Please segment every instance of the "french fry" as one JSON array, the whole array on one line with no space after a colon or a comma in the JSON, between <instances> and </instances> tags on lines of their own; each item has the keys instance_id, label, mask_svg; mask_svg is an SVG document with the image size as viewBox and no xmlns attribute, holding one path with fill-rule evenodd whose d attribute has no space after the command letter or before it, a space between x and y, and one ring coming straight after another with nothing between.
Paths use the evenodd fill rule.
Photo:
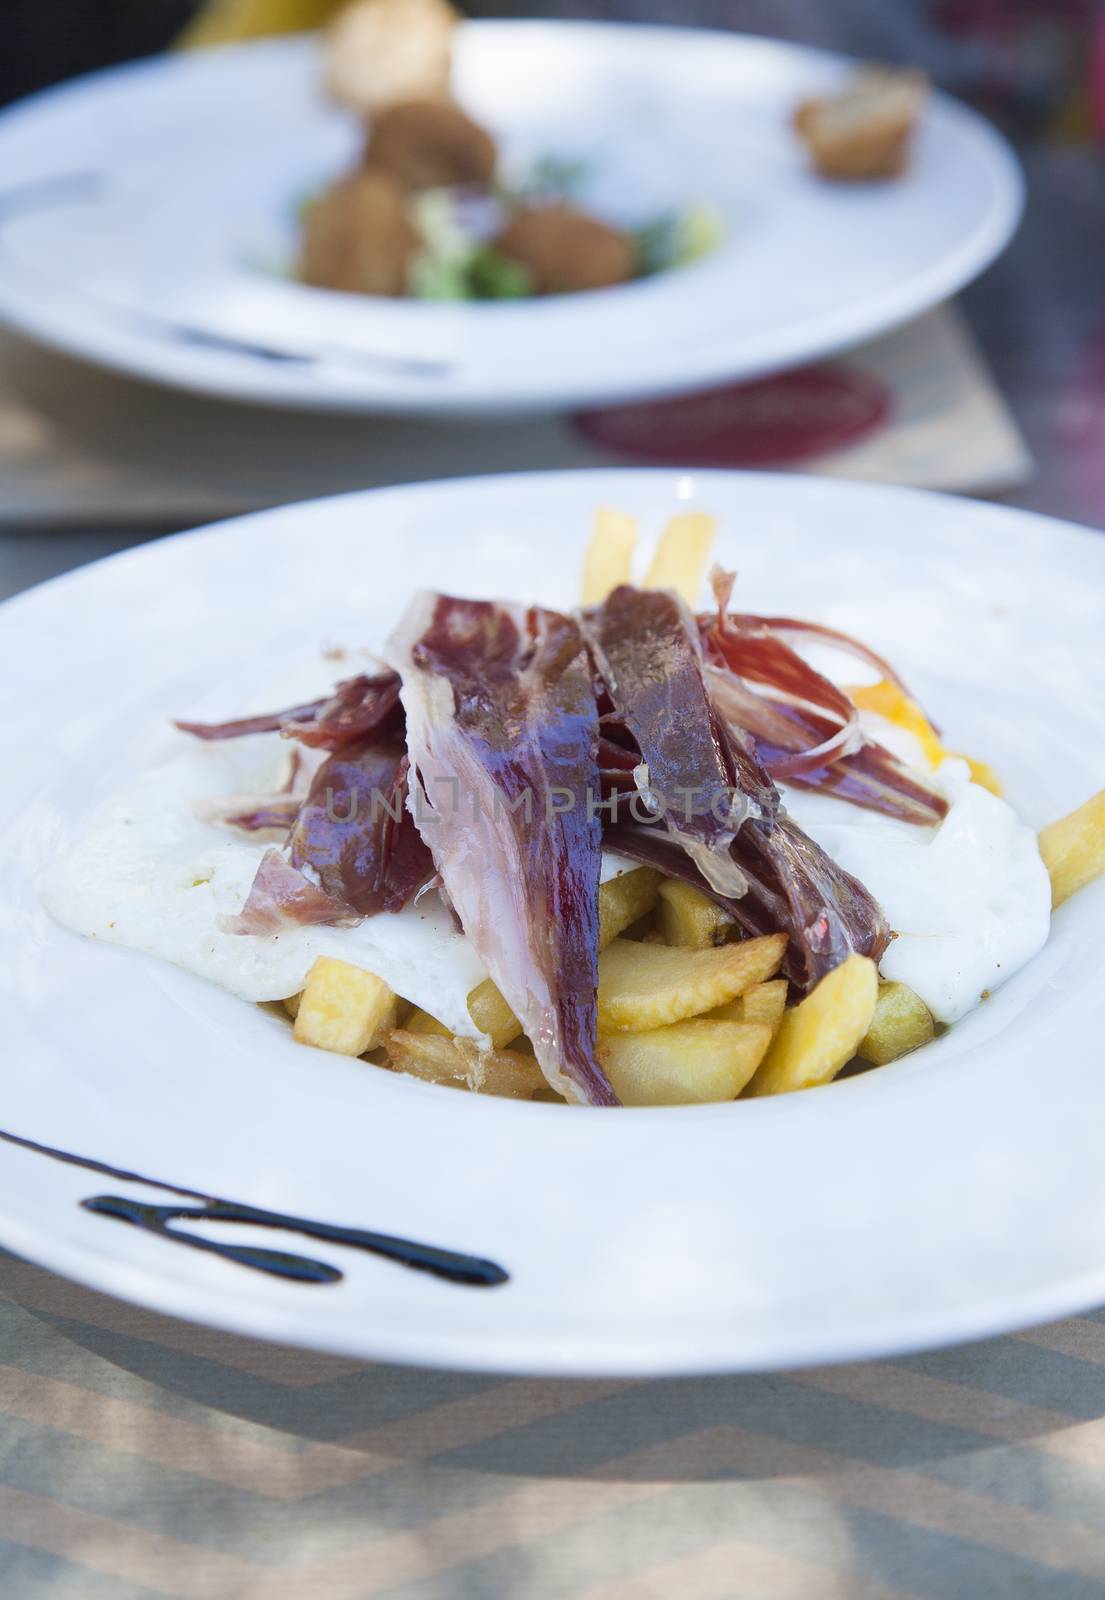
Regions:
<instances>
[{"instance_id":1,"label":"french fry","mask_svg":"<svg viewBox=\"0 0 1105 1600\"><path fill-rule=\"evenodd\" d=\"M386 1037L387 1063L393 1070L417 1077L424 1081L472 1090L481 1093L529 1100L546 1082L533 1056L514 1050L480 1051L473 1042L430 1033L417 1034L395 1028Z\"/></svg>"},{"instance_id":2,"label":"french fry","mask_svg":"<svg viewBox=\"0 0 1105 1600\"><path fill-rule=\"evenodd\" d=\"M1039 849L1052 881L1052 904L1055 909L1081 888L1105 872L1105 790L1102 790L1070 814L1046 826L1039 834Z\"/></svg>"},{"instance_id":3,"label":"french fry","mask_svg":"<svg viewBox=\"0 0 1105 1600\"><path fill-rule=\"evenodd\" d=\"M774 976L782 961L788 941L783 933L702 950L615 939L599 957L598 1024L600 1033L641 1032L664 1027L728 1002L748 988Z\"/></svg>"},{"instance_id":4,"label":"french fry","mask_svg":"<svg viewBox=\"0 0 1105 1600\"><path fill-rule=\"evenodd\" d=\"M598 605L618 586L630 582L632 557L637 537L637 520L622 512L601 506L596 513L594 527L585 556L581 590L581 605L586 606Z\"/></svg>"},{"instance_id":5,"label":"french fry","mask_svg":"<svg viewBox=\"0 0 1105 1600\"><path fill-rule=\"evenodd\" d=\"M784 979L774 979L752 986L734 1000L707 1013L707 1018L765 1024L770 1026L773 1038L781 1024L786 1004L789 983Z\"/></svg>"},{"instance_id":6,"label":"french fry","mask_svg":"<svg viewBox=\"0 0 1105 1600\"><path fill-rule=\"evenodd\" d=\"M675 589L692 608L696 604L706 568L707 561L716 535L716 518L700 513L685 513L670 520L661 537L644 585L648 589Z\"/></svg>"},{"instance_id":7,"label":"french fry","mask_svg":"<svg viewBox=\"0 0 1105 1600\"><path fill-rule=\"evenodd\" d=\"M597 1055L619 1100L626 1106L691 1104L733 1100L753 1075L772 1039L769 1025L696 1018L649 1031L600 1036Z\"/></svg>"},{"instance_id":8,"label":"french fry","mask_svg":"<svg viewBox=\"0 0 1105 1600\"><path fill-rule=\"evenodd\" d=\"M501 1049L515 1040L522 1032L522 1026L490 977L477 986L468 996L468 1010L473 1021L480 1031L490 1037L494 1048ZM452 1039L453 1035L447 1027L427 1011L416 1008L403 1025L403 1031L418 1035L432 1035Z\"/></svg>"},{"instance_id":9,"label":"french fry","mask_svg":"<svg viewBox=\"0 0 1105 1600\"><path fill-rule=\"evenodd\" d=\"M293 1020L296 1018L299 1008L302 996L301 992L288 997L281 1002L288 1016Z\"/></svg>"},{"instance_id":10,"label":"french fry","mask_svg":"<svg viewBox=\"0 0 1105 1600\"><path fill-rule=\"evenodd\" d=\"M652 910L655 905L663 876L653 868L640 867L610 879L599 886L599 949L603 950L629 927Z\"/></svg>"},{"instance_id":11,"label":"french fry","mask_svg":"<svg viewBox=\"0 0 1105 1600\"><path fill-rule=\"evenodd\" d=\"M301 995L293 1030L295 1041L347 1056L360 1056L373 1047L382 1031L394 1025L397 996L380 978L346 962L323 956L316 959Z\"/></svg>"},{"instance_id":12,"label":"french fry","mask_svg":"<svg viewBox=\"0 0 1105 1600\"><path fill-rule=\"evenodd\" d=\"M773 1036L781 1024L785 1009L789 985L785 979L774 979L754 986L738 998L741 1009L741 1020L752 1023L765 1023L771 1027Z\"/></svg>"},{"instance_id":13,"label":"french fry","mask_svg":"<svg viewBox=\"0 0 1105 1600\"><path fill-rule=\"evenodd\" d=\"M451 1039L452 1035L449 1029L442 1023L428 1012L420 1008L415 1008L410 1016L403 1025L404 1031L418 1035L431 1034L437 1036Z\"/></svg>"},{"instance_id":14,"label":"french fry","mask_svg":"<svg viewBox=\"0 0 1105 1600\"><path fill-rule=\"evenodd\" d=\"M853 1056L871 1025L879 989L876 963L855 953L828 973L798 1005L786 1012L775 1039L745 1092L751 1096L771 1095L819 1086L830 1081Z\"/></svg>"},{"instance_id":15,"label":"french fry","mask_svg":"<svg viewBox=\"0 0 1105 1600\"><path fill-rule=\"evenodd\" d=\"M479 1030L490 1037L493 1045L497 1049L503 1048L523 1033L522 1025L493 981L488 977L468 995L468 1010L473 1021Z\"/></svg>"},{"instance_id":16,"label":"french fry","mask_svg":"<svg viewBox=\"0 0 1105 1600\"><path fill-rule=\"evenodd\" d=\"M691 885L670 878L659 886L658 927L666 942L671 945L702 949L723 943L733 926L733 921L699 890Z\"/></svg>"},{"instance_id":17,"label":"french fry","mask_svg":"<svg viewBox=\"0 0 1105 1600\"><path fill-rule=\"evenodd\" d=\"M899 982L880 982L873 1016L869 1028L856 1049L857 1056L875 1065L885 1065L931 1041L935 1034L934 1018L923 1000L909 986Z\"/></svg>"}]
</instances>

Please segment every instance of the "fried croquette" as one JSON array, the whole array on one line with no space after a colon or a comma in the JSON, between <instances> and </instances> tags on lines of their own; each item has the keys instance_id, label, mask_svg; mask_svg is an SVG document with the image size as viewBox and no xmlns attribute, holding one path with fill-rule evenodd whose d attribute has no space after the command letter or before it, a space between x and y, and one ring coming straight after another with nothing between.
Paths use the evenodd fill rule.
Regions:
<instances>
[{"instance_id":1,"label":"fried croquette","mask_svg":"<svg viewBox=\"0 0 1105 1600\"><path fill-rule=\"evenodd\" d=\"M453 33L459 15L446 0L358 0L340 13L326 35L325 81L332 98L362 114L373 115L393 104L414 99L445 99L449 98Z\"/></svg>"},{"instance_id":2,"label":"fried croquette","mask_svg":"<svg viewBox=\"0 0 1105 1600\"><path fill-rule=\"evenodd\" d=\"M840 94L804 100L795 111L793 127L808 146L816 170L824 177L841 180L872 180L899 177L908 167L911 140L930 88L925 73L873 67L861 70Z\"/></svg>"},{"instance_id":3,"label":"fried croquette","mask_svg":"<svg viewBox=\"0 0 1105 1600\"><path fill-rule=\"evenodd\" d=\"M565 293L596 289L621 283L635 276L637 263L633 240L626 234L566 204L516 211L496 240L496 247L503 255L523 266L530 276L535 294Z\"/></svg>"},{"instance_id":4,"label":"fried croquette","mask_svg":"<svg viewBox=\"0 0 1105 1600\"><path fill-rule=\"evenodd\" d=\"M494 178L498 153L491 135L453 103L430 100L410 100L388 107L373 119L365 157L366 163L386 169L405 187L413 190L459 184L490 185Z\"/></svg>"},{"instance_id":5,"label":"fried croquette","mask_svg":"<svg viewBox=\"0 0 1105 1600\"><path fill-rule=\"evenodd\" d=\"M406 291L409 271L422 242L409 215L405 193L395 179L384 171L368 168L339 181L310 205L304 220L299 276L303 282L317 287L354 293L401 297Z\"/></svg>"}]
</instances>

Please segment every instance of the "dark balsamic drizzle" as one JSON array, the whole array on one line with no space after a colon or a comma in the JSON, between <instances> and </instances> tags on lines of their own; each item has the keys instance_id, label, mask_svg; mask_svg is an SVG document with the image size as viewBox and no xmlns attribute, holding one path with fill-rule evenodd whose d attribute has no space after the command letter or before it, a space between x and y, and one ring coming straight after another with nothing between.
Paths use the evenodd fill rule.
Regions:
<instances>
[{"instance_id":1,"label":"dark balsamic drizzle","mask_svg":"<svg viewBox=\"0 0 1105 1600\"><path fill-rule=\"evenodd\" d=\"M161 1205L114 1195L100 1195L81 1201L82 1209L131 1224L168 1241L218 1255L224 1259L286 1280L314 1284L339 1282L344 1275L339 1269L315 1258L252 1245L231 1244L172 1227L172 1222L233 1223L276 1229L323 1241L356 1248L456 1284L477 1287L494 1287L509 1281L506 1270L489 1260L378 1232L344 1227L226 1201L32 1141L0 1129L0 1139L57 1161L126 1182L141 1183L199 1203L194 1205Z\"/></svg>"}]
</instances>

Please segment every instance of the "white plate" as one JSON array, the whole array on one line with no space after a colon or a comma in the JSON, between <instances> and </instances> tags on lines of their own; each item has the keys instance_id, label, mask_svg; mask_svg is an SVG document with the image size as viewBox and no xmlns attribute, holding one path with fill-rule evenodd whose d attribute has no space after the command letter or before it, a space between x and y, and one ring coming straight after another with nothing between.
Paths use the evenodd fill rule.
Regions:
<instances>
[{"instance_id":1,"label":"white plate","mask_svg":"<svg viewBox=\"0 0 1105 1600\"><path fill-rule=\"evenodd\" d=\"M343 639L378 640L419 578L462 593L531 596L570 606L592 508L602 501L640 512L654 530L675 507L705 507L721 517L720 558L739 568L742 605L827 619L889 651L957 745L992 758L1032 823L1057 815L1105 784L1105 539L1005 509L896 490L762 476L633 472L521 476L386 490L278 511L147 546L53 582L0 608L6 762L0 797L0 1009L5 1067L0 1128L174 1183L300 1215L397 1232L494 1257L513 1274L503 1289L461 1290L345 1251L328 1252L349 1274L338 1288L287 1286L79 1211L78 1199L117 1185L0 1143L0 1240L20 1253L109 1292L215 1325L352 1355L462 1367L583 1374L758 1369L867 1356L1005 1330L1105 1301L1105 1209L1102 932L1105 881L1065 905L1041 957L934 1045L894 1066L808 1094L724 1106L606 1113L488 1100L425 1085L294 1045L285 1023L167 965L81 940L51 924L36 904L36 876L95 801L173 740L165 718L218 692L232 709L238 682L272 676L285 652Z\"/></svg>"},{"instance_id":2,"label":"white plate","mask_svg":"<svg viewBox=\"0 0 1105 1600\"><path fill-rule=\"evenodd\" d=\"M584 198L609 217L633 224L702 198L723 212L727 242L702 262L623 288L529 303L453 307L335 295L283 282L267 265L292 257L295 203L353 160L361 136L351 120L321 100L317 46L310 40L268 42L117 69L42 95L0 117L0 167L7 220L0 234L0 316L61 349L167 384L255 401L324 409L467 413L576 406L693 389L714 381L754 377L842 349L923 312L967 283L1003 249L1023 204L1020 172L1005 142L973 113L941 95L926 112L912 170L898 183L833 186L812 176L787 121L800 97L840 82L851 68L843 58L728 33L612 25L496 21L465 25L458 50L459 97L498 134L512 167L539 153L587 158L592 175ZM173 324L270 346L329 353L302 366L172 338ZM53 185L50 179L99 175L95 184ZM394 357L432 363L417 371L390 364Z\"/></svg>"}]
</instances>

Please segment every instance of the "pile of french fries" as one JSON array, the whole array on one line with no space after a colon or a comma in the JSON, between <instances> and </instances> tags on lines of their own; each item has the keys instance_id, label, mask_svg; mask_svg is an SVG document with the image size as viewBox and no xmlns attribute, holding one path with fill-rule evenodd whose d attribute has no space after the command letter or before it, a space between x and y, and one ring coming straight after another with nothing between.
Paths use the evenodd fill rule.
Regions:
<instances>
[{"instance_id":1,"label":"pile of french fries","mask_svg":"<svg viewBox=\"0 0 1105 1600\"><path fill-rule=\"evenodd\" d=\"M788 1004L788 983L778 976L787 947L785 933L747 939L709 899L693 887L641 866L602 883L599 894L598 1058L623 1106L707 1103L792 1092L829 1083L849 1064L883 1066L931 1042L938 1030L926 1005L906 984L882 981L872 960L853 954L796 1004ZM519 1021L490 978L468 996L468 1013L491 1047L451 1034L437 1019L400 998L380 978L346 962L320 956L300 993L284 1001L298 1042L354 1057L433 1083L518 1099L560 1099L547 1085ZM1054 907L1105 871L1105 795L1104 790L1076 811L1043 829L1038 842L1052 881ZM715 531L713 519L694 513L672 519L661 539L644 586L675 589L695 605ZM600 510L585 561L582 604L597 604L619 583L629 582L637 529L634 520L617 511Z\"/></svg>"}]
</instances>

